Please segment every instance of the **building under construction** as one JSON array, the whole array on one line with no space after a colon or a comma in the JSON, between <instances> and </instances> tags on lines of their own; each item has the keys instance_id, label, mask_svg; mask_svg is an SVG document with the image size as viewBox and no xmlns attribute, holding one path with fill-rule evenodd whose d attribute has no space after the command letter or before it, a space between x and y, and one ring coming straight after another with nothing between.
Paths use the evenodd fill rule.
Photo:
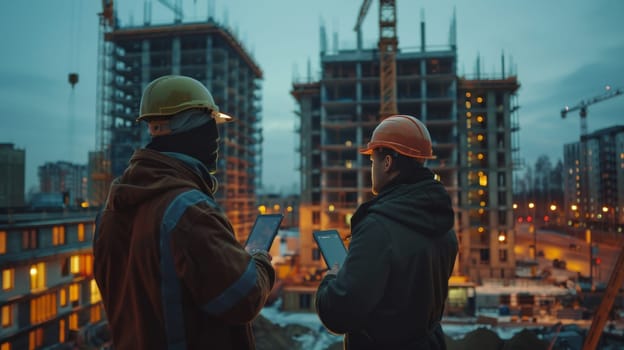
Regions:
<instances>
[{"instance_id":1,"label":"building under construction","mask_svg":"<svg viewBox=\"0 0 624 350\"><path fill-rule=\"evenodd\" d=\"M421 44L419 48L397 50L395 55L396 113L416 116L427 125L431 135L436 159L427 161L427 165L439 178L450 194L456 214L456 230L461 244L457 273L478 279L486 277L511 277L515 261L513 256L512 179L513 163L511 153L518 146L511 135L517 130L517 122L512 122L514 96L517 89L516 77L478 80L461 79L457 72L456 26L453 18L448 45L427 47L425 40L425 24L421 22ZM310 271L323 266L311 233L315 230L337 229L343 237L349 234L351 217L359 205L372 198L369 158L358 153L358 147L366 144L380 119L380 108L384 77L378 48L362 48L360 37L356 48L328 51L324 31L321 27L320 76L318 80L309 79L304 82L294 82L291 93L299 104L298 122L301 181L300 227L302 267ZM476 174L481 174L500 181L474 181ZM469 103L474 103L473 119L466 119L470 108ZM470 124L476 118L487 122ZM380 27L388 21L380 19Z\"/></svg>"},{"instance_id":2,"label":"building under construction","mask_svg":"<svg viewBox=\"0 0 624 350\"><path fill-rule=\"evenodd\" d=\"M97 151L90 154L90 168L91 174L90 199L96 205L101 205L105 199L110 181L121 174L134 150L146 144L149 139L146 128L136 123L142 91L149 82L158 77L171 74L179 74L193 77L206 85L221 110L235 117L236 121L219 127L220 137L217 175L220 185L216 198L233 225L238 238L242 240L250 230L256 213L255 204L255 193L260 184L262 131L261 124L261 86L262 72L258 65L231 31L210 18L206 22L192 23L177 22L166 25L150 25L121 27L114 20L112 9L105 8L101 16L101 35L99 47L97 146Z\"/></svg>"}]
</instances>

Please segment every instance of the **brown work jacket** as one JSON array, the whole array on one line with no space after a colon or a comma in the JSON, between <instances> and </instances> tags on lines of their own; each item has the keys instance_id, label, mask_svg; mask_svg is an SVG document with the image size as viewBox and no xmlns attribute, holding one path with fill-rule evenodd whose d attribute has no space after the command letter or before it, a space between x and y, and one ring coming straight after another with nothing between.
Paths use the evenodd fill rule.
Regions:
<instances>
[{"instance_id":1,"label":"brown work jacket","mask_svg":"<svg viewBox=\"0 0 624 350\"><path fill-rule=\"evenodd\" d=\"M167 154L147 149L135 151L124 174L113 182L105 207L97 219L94 241L94 271L110 326L115 349L255 349L251 323L265 303L274 282L275 274L269 260L261 255L250 256L236 239L231 224L215 203L211 193L214 181L207 173L199 161L181 154Z\"/></svg>"}]
</instances>

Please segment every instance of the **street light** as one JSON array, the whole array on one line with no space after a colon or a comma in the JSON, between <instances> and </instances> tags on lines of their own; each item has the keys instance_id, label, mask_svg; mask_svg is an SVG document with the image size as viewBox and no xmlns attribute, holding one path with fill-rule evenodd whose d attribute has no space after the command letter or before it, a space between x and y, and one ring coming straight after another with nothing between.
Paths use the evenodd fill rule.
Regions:
<instances>
[{"instance_id":1,"label":"street light","mask_svg":"<svg viewBox=\"0 0 624 350\"><path fill-rule=\"evenodd\" d=\"M537 234L535 228L534 221L535 223L535 205L532 201L528 203L528 208L531 209L531 213L532 220L530 221L529 232L532 233L533 237L533 259L537 261Z\"/></svg>"}]
</instances>

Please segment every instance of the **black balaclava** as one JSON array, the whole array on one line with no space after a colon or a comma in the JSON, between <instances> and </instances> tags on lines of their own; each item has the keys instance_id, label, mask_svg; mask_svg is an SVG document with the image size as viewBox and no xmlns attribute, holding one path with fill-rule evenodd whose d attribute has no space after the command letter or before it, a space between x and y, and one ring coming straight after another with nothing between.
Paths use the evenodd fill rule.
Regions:
<instances>
[{"instance_id":1,"label":"black balaclava","mask_svg":"<svg viewBox=\"0 0 624 350\"><path fill-rule=\"evenodd\" d=\"M200 126L184 132L177 133L154 137L150 143L146 145L146 148L162 152L175 152L184 154L200 160L207 168L210 173L216 172L217 164L219 134L215 119L211 119L210 121Z\"/></svg>"}]
</instances>

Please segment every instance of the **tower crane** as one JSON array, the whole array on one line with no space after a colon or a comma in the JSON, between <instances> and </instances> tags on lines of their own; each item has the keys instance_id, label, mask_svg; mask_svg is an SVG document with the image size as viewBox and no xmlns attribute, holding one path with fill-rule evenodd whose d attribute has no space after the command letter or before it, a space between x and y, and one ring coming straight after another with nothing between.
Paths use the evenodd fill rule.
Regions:
<instances>
[{"instance_id":1,"label":"tower crane","mask_svg":"<svg viewBox=\"0 0 624 350\"><path fill-rule=\"evenodd\" d=\"M576 105L572 107L566 106L561 110L561 117L564 118L566 117L567 113L579 110L579 114L581 119L581 136L587 135L587 119L586 121L588 107L593 104L615 97L624 93L624 89L617 89L613 90L608 84L605 89L607 91L601 95L596 96L590 99L581 101Z\"/></svg>"},{"instance_id":2,"label":"tower crane","mask_svg":"<svg viewBox=\"0 0 624 350\"><path fill-rule=\"evenodd\" d=\"M397 113L396 74L396 56L398 49L398 41L396 29L396 0L380 0L379 17L379 39L378 48L380 63L380 116L382 119L386 117ZM360 9L354 30L358 33L358 48L361 48L361 25L370 7L372 0L364 0Z\"/></svg>"}]
</instances>

